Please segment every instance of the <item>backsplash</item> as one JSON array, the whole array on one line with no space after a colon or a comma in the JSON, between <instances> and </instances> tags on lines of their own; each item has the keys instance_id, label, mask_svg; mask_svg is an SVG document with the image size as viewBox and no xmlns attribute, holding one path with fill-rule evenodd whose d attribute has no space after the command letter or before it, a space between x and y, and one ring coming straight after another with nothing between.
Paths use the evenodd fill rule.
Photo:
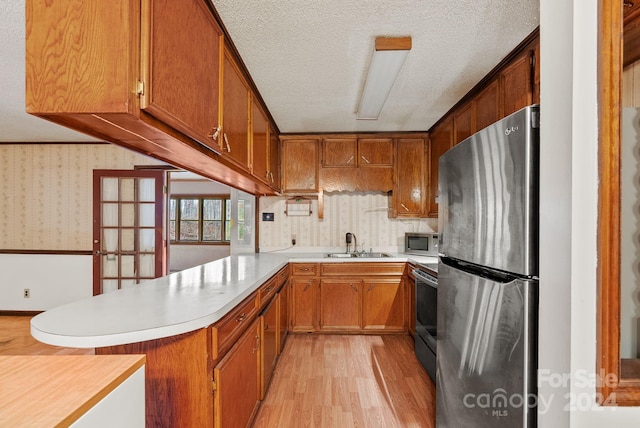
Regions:
<instances>
[{"instance_id":1,"label":"backsplash","mask_svg":"<svg viewBox=\"0 0 640 428\"><path fill-rule=\"evenodd\" d=\"M345 248L345 233L350 232L356 235L358 245L367 251L371 248L375 251L402 251L405 232L433 232L437 230L437 219L388 219L388 195L380 193L337 193L324 195L324 219L317 219L317 200L312 201L312 214L308 216L288 217L285 213L287 197L263 197L259 198L260 216L260 251L264 252L288 248L291 244L292 235L296 236L296 250L313 251L314 247L331 248L338 250ZM261 221L263 212L274 213L274 222Z\"/></svg>"}]
</instances>

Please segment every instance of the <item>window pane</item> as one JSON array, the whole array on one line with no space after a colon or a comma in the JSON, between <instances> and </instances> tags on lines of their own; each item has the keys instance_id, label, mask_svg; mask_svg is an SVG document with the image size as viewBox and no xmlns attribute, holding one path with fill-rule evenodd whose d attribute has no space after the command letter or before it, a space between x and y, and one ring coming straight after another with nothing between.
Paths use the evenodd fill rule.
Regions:
<instances>
[{"instance_id":1,"label":"window pane","mask_svg":"<svg viewBox=\"0 0 640 428\"><path fill-rule=\"evenodd\" d=\"M170 201L169 210L169 216L170 220L176 220L176 201L175 199L171 199Z\"/></svg>"},{"instance_id":2,"label":"window pane","mask_svg":"<svg viewBox=\"0 0 640 428\"><path fill-rule=\"evenodd\" d=\"M245 219L244 216L245 201L243 200L238 200L238 212L237 214L238 218L238 222L244 222Z\"/></svg>"},{"instance_id":3,"label":"window pane","mask_svg":"<svg viewBox=\"0 0 640 428\"><path fill-rule=\"evenodd\" d=\"M186 221L182 220L180 223L180 235L179 239L189 241L198 241L198 231L199 221Z\"/></svg>"},{"instance_id":4,"label":"window pane","mask_svg":"<svg viewBox=\"0 0 640 428\"><path fill-rule=\"evenodd\" d=\"M203 199L203 220L222 220L222 200L218 199Z\"/></svg>"},{"instance_id":5,"label":"window pane","mask_svg":"<svg viewBox=\"0 0 640 428\"><path fill-rule=\"evenodd\" d=\"M199 220L199 199L180 199L180 218L183 220Z\"/></svg>"},{"instance_id":6,"label":"window pane","mask_svg":"<svg viewBox=\"0 0 640 428\"><path fill-rule=\"evenodd\" d=\"M222 241L222 225L221 221L203 221L203 241Z\"/></svg>"},{"instance_id":7,"label":"window pane","mask_svg":"<svg viewBox=\"0 0 640 428\"><path fill-rule=\"evenodd\" d=\"M230 199L226 199L225 202L225 220L229 221L231 218L231 201Z\"/></svg>"},{"instance_id":8,"label":"window pane","mask_svg":"<svg viewBox=\"0 0 640 428\"><path fill-rule=\"evenodd\" d=\"M169 238L172 242L173 241L176 239L176 222L174 221L170 221L169 224Z\"/></svg>"},{"instance_id":9,"label":"window pane","mask_svg":"<svg viewBox=\"0 0 640 428\"><path fill-rule=\"evenodd\" d=\"M230 221L225 221L225 241L230 241L230 236L231 230Z\"/></svg>"}]
</instances>

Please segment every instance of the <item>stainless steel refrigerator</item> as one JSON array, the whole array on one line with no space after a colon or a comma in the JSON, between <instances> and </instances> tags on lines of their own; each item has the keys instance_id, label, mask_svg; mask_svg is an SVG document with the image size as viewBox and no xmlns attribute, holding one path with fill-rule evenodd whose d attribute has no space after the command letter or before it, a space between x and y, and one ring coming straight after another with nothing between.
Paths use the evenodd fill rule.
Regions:
<instances>
[{"instance_id":1,"label":"stainless steel refrigerator","mask_svg":"<svg viewBox=\"0 0 640 428\"><path fill-rule=\"evenodd\" d=\"M538 210L539 106L527 107L480 131L450 149L439 160L439 207L440 257L439 261L437 321L436 420L438 428L536 427L537 316L538 310Z\"/></svg>"}]
</instances>

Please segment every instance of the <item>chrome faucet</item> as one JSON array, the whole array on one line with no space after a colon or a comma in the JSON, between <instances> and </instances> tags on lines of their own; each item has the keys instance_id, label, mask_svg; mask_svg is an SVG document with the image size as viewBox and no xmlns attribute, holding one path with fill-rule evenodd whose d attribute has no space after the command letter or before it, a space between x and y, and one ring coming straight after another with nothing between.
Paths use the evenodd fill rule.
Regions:
<instances>
[{"instance_id":1,"label":"chrome faucet","mask_svg":"<svg viewBox=\"0 0 640 428\"><path fill-rule=\"evenodd\" d=\"M352 240L354 243L354 248L353 252L357 252L357 239L355 235L349 232L348 232L345 237L346 243L346 252L349 253L350 251L350 247Z\"/></svg>"}]
</instances>

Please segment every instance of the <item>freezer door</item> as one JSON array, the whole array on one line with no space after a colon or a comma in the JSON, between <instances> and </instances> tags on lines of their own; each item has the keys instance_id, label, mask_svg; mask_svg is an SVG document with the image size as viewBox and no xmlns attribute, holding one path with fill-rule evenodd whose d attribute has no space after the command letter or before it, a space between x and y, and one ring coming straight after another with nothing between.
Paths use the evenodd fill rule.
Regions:
<instances>
[{"instance_id":1,"label":"freezer door","mask_svg":"<svg viewBox=\"0 0 640 428\"><path fill-rule=\"evenodd\" d=\"M439 269L436 382L437 386L436 420L438 428L477 428L524 427L531 428L536 426L537 310L538 282L519 279L504 282L504 278L496 280L475 275L441 263Z\"/></svg>"},{"instance_id":2,"label":"freezer door","mask_svg":"<svg viewBox=\"0 0 640 428\"><path fill-rule=\"evenodd\" d=\"M517 112L477 133L450 149L439 159L439 208L440 254L505 271L528 276L536 276L538 272L537 260L538 242L538 112L538 106L530 106Z\"/></svg>"}]
</instances>

